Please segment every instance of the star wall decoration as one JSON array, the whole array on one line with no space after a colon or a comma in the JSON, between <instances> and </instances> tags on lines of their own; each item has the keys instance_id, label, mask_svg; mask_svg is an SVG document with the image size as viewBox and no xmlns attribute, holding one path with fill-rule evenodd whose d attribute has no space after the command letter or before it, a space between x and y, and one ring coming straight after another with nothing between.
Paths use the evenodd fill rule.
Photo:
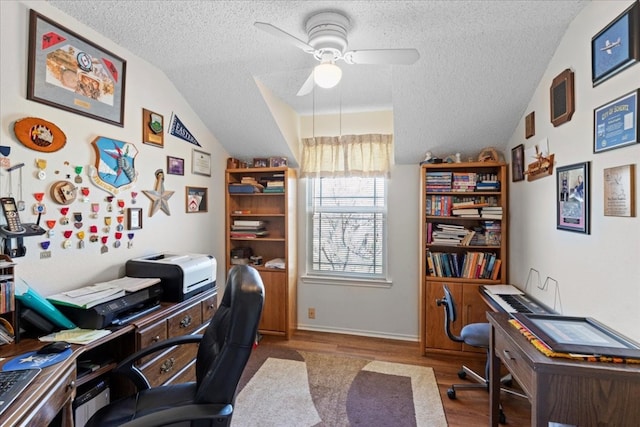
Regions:
<instances>
[{"instance_id":1,"label":"star wall decoration","mask_svg":"<svg viewBox=\"0 0 640 427\"><path fill-rule=\"evenodd\" d=\"M160 209L168 215L171 215L168 201L174 193L174 191L165 191L164 186L164 173L162 169L158 169L155 173L156 179L155 187L153 191L143 190L143 193L152 201L152 205L149 211L149 216L152 216Z\"/></svg>"}]
</instances>

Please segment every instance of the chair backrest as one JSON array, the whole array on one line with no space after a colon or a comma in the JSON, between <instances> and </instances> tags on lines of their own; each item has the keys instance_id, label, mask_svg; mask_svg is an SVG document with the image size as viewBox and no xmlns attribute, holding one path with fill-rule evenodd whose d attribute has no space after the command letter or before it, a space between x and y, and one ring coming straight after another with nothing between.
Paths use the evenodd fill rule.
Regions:
<instances>
[{"instance_id":1,"label":"chair backrest","mask_svg":"<svg viewBox=\"0 0 640 427\"><path fill-rule=\"evenodd\" d=\"M464 342L463 337L458 336L453 333L451 328L453 323L457 320L456 305L452 295L447 285L443 284L444 295L442 299L436 300L438 306L444 305L445 320L444 324L445 330L446 335L452 340L456 342Z\"/></svg>"},{"instance_id":2,"label":"chair backrest","mask_svg":"<svg viewBox=\"0 0 640 427\"><path fill-rule=\"evenodd\" d=\"M196 363L197 393L194 403L233 403L237 386L255 342L264 302L264 287L261 277L255 268L245 265L235 265L230 269L221 303L208 326L199 345Z\"/></svg>"}]
</instances>

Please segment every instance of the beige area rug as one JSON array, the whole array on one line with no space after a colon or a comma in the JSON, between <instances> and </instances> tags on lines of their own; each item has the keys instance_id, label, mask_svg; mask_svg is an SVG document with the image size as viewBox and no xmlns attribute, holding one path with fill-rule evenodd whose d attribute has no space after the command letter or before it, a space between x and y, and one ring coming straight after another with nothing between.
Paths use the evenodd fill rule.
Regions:
<instances>
[{"instance_id":1,"label":"beige area rug","mask_svg":"<svg viewBox=\"0 0 640 427\"><path fill-rule=\"evenodd\" d=\"M291 350L273 347L265 349L259 346L253 353L239 385L232 425L236 427L264 426L321 427L358 426L375 427L379 426L398 427L404 426L431 427L447 426L446 420L433 369L426 367L337 356L312 352Z\"/></svg>"}]
</instances>

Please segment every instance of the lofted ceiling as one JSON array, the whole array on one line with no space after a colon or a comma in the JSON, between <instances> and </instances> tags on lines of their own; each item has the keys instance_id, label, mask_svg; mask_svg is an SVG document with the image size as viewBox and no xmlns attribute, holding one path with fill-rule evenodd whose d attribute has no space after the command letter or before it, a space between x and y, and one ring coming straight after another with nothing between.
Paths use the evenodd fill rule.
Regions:
<instances>
[{"instance_id":1,"label":"lofted ceiling","mask_svg":"<svg viewBox=\"0 0 640 427\"><path fill-rule=\"evenodd\" d=\"M231 156L240 158L287 156L293 166L297 163L256 84L256 79L301 115L388 110L394 111L395 162L399 164L414 164L422 160L427 149L440 156L461 152L464 158L477 155L483 147L493 146L504 150L568 25L586 4L587 0L528 1L488 0L447 1L434 0L412 1L177 1L49 0L50 4L100 33L163 71ZM315 90L304 97L295 96L317 62L312 56L283 40L256 28L254 21L268 22L307 43L304 21L311 15L322 10L340 11L350 19L351 25L348 35L349 49L417 48L421 58L413 65L350 65L340 61L344 77L336 88Z\"/></svg>"}]
</instances>

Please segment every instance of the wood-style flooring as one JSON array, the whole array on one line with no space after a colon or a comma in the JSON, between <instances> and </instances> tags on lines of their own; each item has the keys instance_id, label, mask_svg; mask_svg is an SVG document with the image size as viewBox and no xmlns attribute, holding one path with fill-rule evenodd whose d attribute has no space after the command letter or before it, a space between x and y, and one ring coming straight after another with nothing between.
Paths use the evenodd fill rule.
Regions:
<instances>
[{"instance_id":1,"label":"wood-style flooring","mask_svg":"<svg viewBox=\"0 0 640 427\"><path fill-rule=\"evenodd\" d=\"M481 355L475 358L448 355L436 355L422 356L417 342L413 342L308 331L295 331L290 341L279 337L265 335L262 342L294 349L338 354L400 363L415 364L434 368L449 427L462 427L489 426L488 393L481 390L457 390L455 401L447 398L447 389L454 383L463 383L467 380L460 380L457 374L463 363L478 373L483 373L485 360ZM502 394L502 402L508 426L530 426L530 403L525 399Z\"/></svg>"}]
</instances>

